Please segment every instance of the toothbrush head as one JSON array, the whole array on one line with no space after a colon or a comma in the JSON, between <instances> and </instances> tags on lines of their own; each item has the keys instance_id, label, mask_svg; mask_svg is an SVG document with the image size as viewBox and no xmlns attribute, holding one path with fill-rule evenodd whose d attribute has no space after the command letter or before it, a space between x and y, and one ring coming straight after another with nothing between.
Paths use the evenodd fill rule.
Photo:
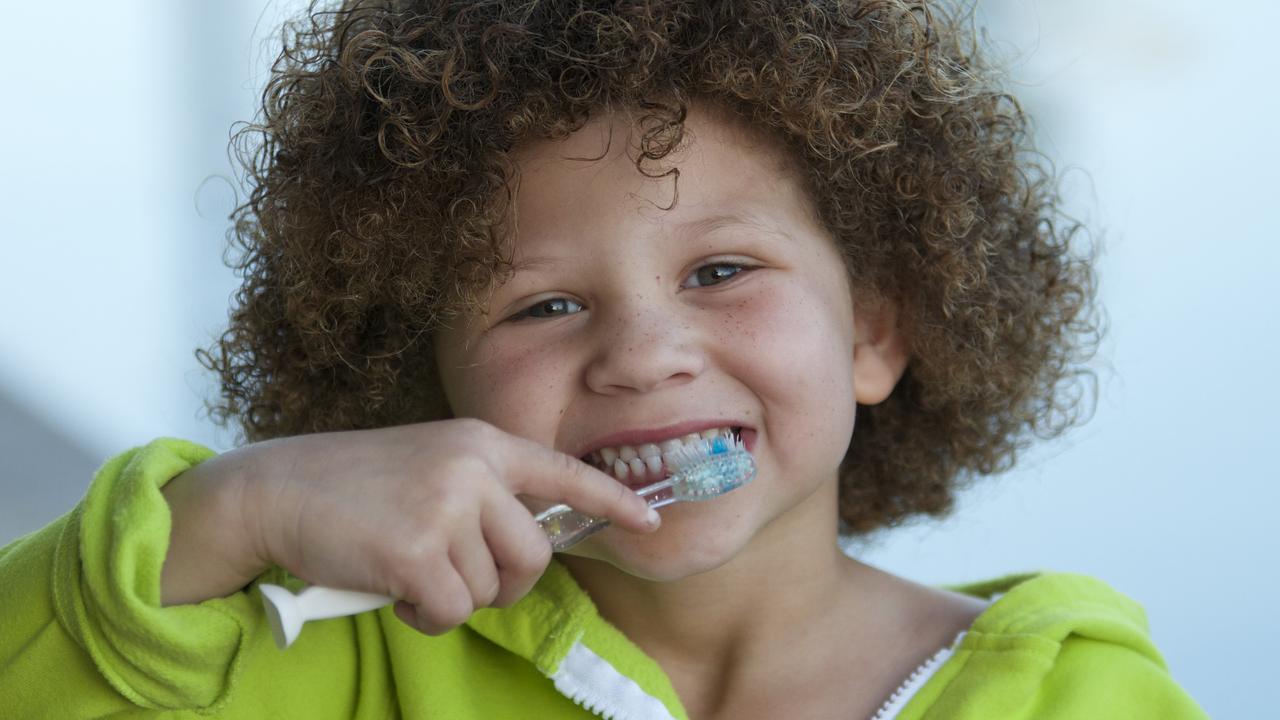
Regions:
<instances>
[{"instance_id":1,"label":"toothbrush head","mask_svg":"<svg viewBox=\"0 0 1280 720\"><path fill-rule=\"evenodd\" d=\"M693 501L713 498L749 483L756 475L757 470L753 459L739 438L720 436L710 440L705 440L678 448L668 459L667 467L674 499L682 501Z\"/></svg>"}]
</instances>

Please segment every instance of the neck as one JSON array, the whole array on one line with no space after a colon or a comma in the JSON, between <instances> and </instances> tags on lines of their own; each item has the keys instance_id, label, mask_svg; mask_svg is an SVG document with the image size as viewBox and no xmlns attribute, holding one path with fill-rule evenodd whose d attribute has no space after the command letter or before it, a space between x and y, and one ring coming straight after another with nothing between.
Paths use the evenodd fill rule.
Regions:
<instances>
[{"instance_id":1,"label":"neck","mask_svg":"<svg viewBox=\"0 0 1280 720\"><path fill-rule=\"evenodd\" d=\"M802 521L779 518L759 531L752 542L727 563L712 570L669 582L655 582L632 576L604 562L580 557L563 557L564 564L593 599L601 614L662 665L687 702L698 694L714 705L715 699L732 696L739 684L750 683L779 666L800 669L819 658L805 657L806 649L815 646L805 638L832 632L831 623L852 617L874 617L871 585L880 573L845 556L838 548L833 484L827 496L808 499L829 509L829 523L813 522L814 513L792 513Z\"/></svg>"}]
</instances>

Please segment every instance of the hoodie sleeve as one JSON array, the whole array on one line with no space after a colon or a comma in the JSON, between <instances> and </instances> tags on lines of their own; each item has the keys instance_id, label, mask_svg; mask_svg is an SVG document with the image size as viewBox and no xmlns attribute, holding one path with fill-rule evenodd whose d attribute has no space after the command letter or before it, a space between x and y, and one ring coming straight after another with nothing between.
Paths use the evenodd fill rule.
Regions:
<instances>
[{"instance_id":1,"label":"hoodie sleeve","mask_svg":"<svg viewBox=\"0 0 1280 720\"><path fill-rule=\"evenodd\" d=\"M6 717L327 718L384 718L395 715L395 689L379 618L375 613L316 622L287 652L276 649L262 609L258 582L271 582L298 589L302 583L276 567L241 592L196 604L160 606L160 574L168 548L171 517L161 489L169 480L214 455L211 450L182 440L160 439L112 458L97 473L84 500L69 514L0 550L0 716Z\"/></svg>"},{"instance_id":2,"label":"hoodie sleeve","mask_svg":"<svg viewBox=\"0 0 1280 720\"><path fill-rule=\"evenodd\" d=\"M258 617L247 592L194 605L160 607L160 575L169 540L170 516L160 488L172 478L215 454L206 448L181 440L161 439L113 457L98 471L82 503L46 528L0 549L0 692L8 709L23 717L46 715L53 706L66 711L57 715L83 717L127 709L208 709L218 704L237 671L242 648Z\"/></svg>"},{"instance_id":3,"label":"hoodie sleeve","mask_svg":"<svg viewBox=\"0 0 1280 720\"><path fill-rule=\"evenodd\" d=\"M999 596L974 622L952 659L938 671L904 710L902 718L945 718L949 720L998 718L1048 720L1190 720L1208 717L1171 676L1162 655L1151 640L1146 614L1141 605L1096 578L1072 573L1036 573L1012 576L959 589L983 597Z\"/></svg>"},{"instance_id":4,"label":"hoodie sleeve","mask_svg":"<svg viewBox=\"0 0 1280 720\"><path fill-rule=\"evenodd\" d=\"M1052 669L1046 677L1038 695L1037 709L1029 716L1049 720L1081 718L1140 720L1204 720L1209 717L1186 692L1174 681L1161 661L1123 646L1079 636L1072 636L1063 643Z\"/></svg>"}]
</instances>

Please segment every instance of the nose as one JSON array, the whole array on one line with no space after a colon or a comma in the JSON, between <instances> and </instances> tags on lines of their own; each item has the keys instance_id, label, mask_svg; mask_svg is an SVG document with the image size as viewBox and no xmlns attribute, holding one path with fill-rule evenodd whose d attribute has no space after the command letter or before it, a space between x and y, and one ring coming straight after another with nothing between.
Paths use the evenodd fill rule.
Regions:
<instances>
[{"instance_id":1,"label":"nose","mask_svg":"<svg viewBox=\"0 0 1280 720\"><path fill-rule=\"evenodd\" d=\"M613 395L635 392L649 392L690 382L704 371L707 361L695 323L669 301L643 295L638 295L593 319L602 325L585 373L585 382L591 390L600 394Z\"/></svg>"}]
</instances>

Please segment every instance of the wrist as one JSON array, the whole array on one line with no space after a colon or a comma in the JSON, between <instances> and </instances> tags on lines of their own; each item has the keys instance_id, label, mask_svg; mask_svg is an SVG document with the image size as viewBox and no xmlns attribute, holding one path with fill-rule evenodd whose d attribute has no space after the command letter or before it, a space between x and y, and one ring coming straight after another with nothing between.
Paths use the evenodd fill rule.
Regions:
<instances>
[{"instance_id":1,"label":"wrist","mask_svg":"<svg viewBox=\"0 0 1280 720\"><path fill-rule=\"evenodd\" d=\"M245 454L237 450L210 459L189 469L165 485L162 492L170 507L171 521L170 541L161 576L161 604L166 605L198 602L235 593L261 574L271 564L260 557L254 534L255 517L250 511L249 488Z\"/></svg>"},{"instance_id":2,"label":"wrist","mask_svg":"<svg viewBox=\"0 0 1280 720\"><path fill-rule=\"evenodd\" d=\"M267 533L267 520L271 514L263 510L272 494L267 488L272 474L263 471L260 445L247 445L228 453L226 459L229 465L229 473L224 499L228 506L228 516L238 529L237 535L244 543L242 555L249 564L248 568L254 570L254 578L273 564Z\"/></svg>"}]
</instances>

